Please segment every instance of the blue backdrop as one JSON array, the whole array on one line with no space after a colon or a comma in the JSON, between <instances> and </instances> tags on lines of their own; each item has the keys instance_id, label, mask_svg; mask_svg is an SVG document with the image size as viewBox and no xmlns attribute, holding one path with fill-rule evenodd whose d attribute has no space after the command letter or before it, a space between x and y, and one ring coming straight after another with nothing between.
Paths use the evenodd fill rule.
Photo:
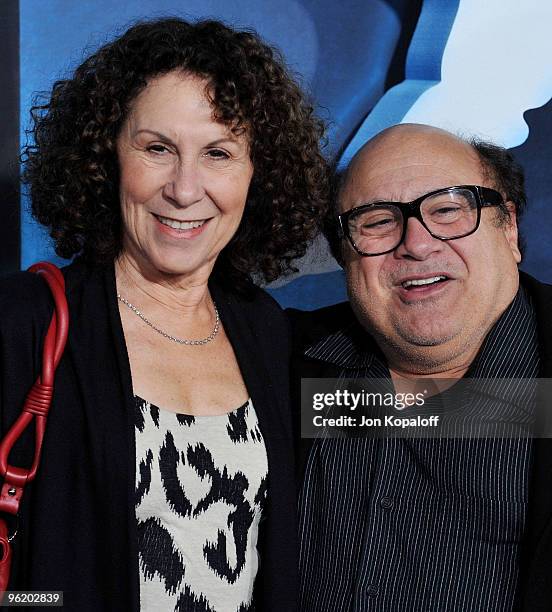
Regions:
<instances>
[{"instance_id":1,"label":"blue backdrop","mask_svg":"<svg viewBox=\"0 0 552 612\"><path fill-rule=\"evenodd\" d=\"M125 29L133 20L171 15L193 18L215 17L237 27L251 27L283 51L289 66L298 74L304 87L310 91L322 116L330 121L328 156L338 154L344 164L365 140L383 128L402 121L430 123L465 134L478 133L511 148L526 169L530 207L521 227L529 243L522 267L539 278L552 283L552 249L547 235L552 227L552 211L547 202L550 178L552 118L552 75L546 65L552 53L552 38L542 29L552 21L552 8L546 0L487 0L484 4L475 0L353 0L339 4L325 0L239 0L231 3L218 0L130 0L117 4L107 0L20 0L20 77L21 141L25 143L28 112L36 92L48 90L56 79L64 76L94 49ZM300 264L300 273L270 290L282 304L309 309L345 299L343 276L323 245L318 243ZM24 268L40 258L56 260L46 235L30 218L22 202L21 264ZM489 33L500 32L489 44Z\"/></svg>"}]
</instances>

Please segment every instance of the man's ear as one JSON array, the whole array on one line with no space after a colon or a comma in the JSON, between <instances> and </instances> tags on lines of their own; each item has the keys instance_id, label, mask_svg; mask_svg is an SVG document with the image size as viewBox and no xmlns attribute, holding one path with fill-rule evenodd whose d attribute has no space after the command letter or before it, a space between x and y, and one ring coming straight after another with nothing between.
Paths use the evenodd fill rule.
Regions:
<instances>
[{"instance_id":1,"label":"man's ear","mask_svg":"<svg viewBox=\"0 0 552 612\"><path fill-rule=\"evenodd\" d=\"M508 201L504 204L508 210L508 214L509 218L504 221L503 231L504 231L506 238L513 255L515 261L519 264L522 260L522 256L519 247L519 239L518 232L516 208L514 202Z\"/></svg>"}]
</instances>

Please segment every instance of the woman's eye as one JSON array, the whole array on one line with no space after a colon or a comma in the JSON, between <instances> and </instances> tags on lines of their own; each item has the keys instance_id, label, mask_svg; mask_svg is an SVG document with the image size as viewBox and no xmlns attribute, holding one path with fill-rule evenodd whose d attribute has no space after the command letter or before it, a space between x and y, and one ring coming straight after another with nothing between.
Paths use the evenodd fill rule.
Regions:
<instances>
[{"instance_id":1,"label":"woman's eye","mask_svg":"<svg viewBox=\"0 0 552 612\"><path fill-rule=\"evenodd\" d=\"M165 145L159 144L153 144L146 147L146 150L155 154L163 154L169 151L169 150Z\"/></svg>"},{"instance_id":2,"label":"woman's eye","mask_svg":"<svg viewBox=\"0 0 552 612\"><path fill-rule=\"evenodd\" d=\"M220 160L225 160L229 159L229 155L226 151L219 149L212 149L207 152L207 156L211 158L211 159Z\"/></svg>"}]
</instances>

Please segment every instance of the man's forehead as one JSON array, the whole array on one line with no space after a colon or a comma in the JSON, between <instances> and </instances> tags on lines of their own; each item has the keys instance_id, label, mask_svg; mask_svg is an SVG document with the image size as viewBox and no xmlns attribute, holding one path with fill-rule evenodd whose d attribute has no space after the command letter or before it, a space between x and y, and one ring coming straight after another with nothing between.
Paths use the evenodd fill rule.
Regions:
<instances>
[{"instance_id":1,"label":"man's forehead","mask_svg":"<svg viewBox=\"0 0 552 612\"><path fill-rule=\"evenodd\" d=\"M459 184L480 184L484 181L481 163L476 152L472 147L450 134L439 130L410 129L393 131L368 143L357 155L351 164L344 179L340 193L341 206L346 209L362 203L380 200L407 201L414 199L432 190Z\"/></svg>"}]
</instances>

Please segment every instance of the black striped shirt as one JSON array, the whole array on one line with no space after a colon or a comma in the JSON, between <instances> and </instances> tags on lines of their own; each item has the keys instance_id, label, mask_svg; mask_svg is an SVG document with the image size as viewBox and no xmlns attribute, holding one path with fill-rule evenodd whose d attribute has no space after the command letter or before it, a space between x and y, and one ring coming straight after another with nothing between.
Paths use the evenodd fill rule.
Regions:
<instances>
[{"instance_id":1,"label":"black striped shirt","mask_svg":"<svg viewBox=\"0 0 552 612\"><path fill-rule=\"evenodd\" d=\"M526 512L531 441L526 439L322 439L316 440L307 460L304 484L300 499L300 530L301 610L307 612L430 611L512 611L519 569L519 545L523 532ZM522 288L490 332L467 375L477 378L536 378L539 364L535 315L528 297ZM389 371L381 355L359 352L346 333L338 332L319 341L304 353L309 357L340 365L343 377L388 378Z\"/></svg>"}]
</instances>

